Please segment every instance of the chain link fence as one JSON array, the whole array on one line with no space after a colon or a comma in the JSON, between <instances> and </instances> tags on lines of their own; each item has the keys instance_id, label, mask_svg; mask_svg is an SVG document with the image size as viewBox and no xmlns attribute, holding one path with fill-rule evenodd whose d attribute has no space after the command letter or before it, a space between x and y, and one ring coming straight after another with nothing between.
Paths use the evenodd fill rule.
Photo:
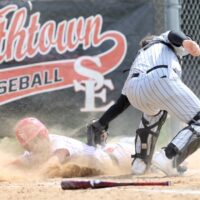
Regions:
<instances>
[{"instance_id":1,"label":"chain link fence","mask_svg":"<svg viewBox=\"0 0 200 200\"><path fill-rule=\"evenodd\" d=\"M179 0L180 10L180 29L194 40L200 43L200 31L199 33L200 27L200 1L198 0ZM191 56L186 56L183 60L183 80L187 86L189 86L195 94L199 97L200 97L200 75L199 77L200 71L200 60L199 58L195 58ZM159 34L165 31L166 23L165 16L166 18L166 8L167 10L166 0L152 0L152 1L154 8L154 12L155 34Z\"/></svg>"},{"instance_id":2,"label":"chain link fence","mask_svg":"<svg viewBox=\"0 0 200 200\"><path fill-rule=\"evenodd\" d=\"M178 0L179 6L178 5L179 10L179 24L178 25L180 29L194 40L196 40L200 45L200 36L199 32L200 28L200 0ZM183 80L186 85L200 98L200 76L199 78L200 70L200 58L195 58L189 55L183 58L183 62L182 66L183 72ZM169 4L169 0L151 0L154 8L154 14L155 34L159 34L171 28L167 26L167 11ZM185 126L184 124L180 123L177 119L172 116L169 116L169 119L162 130L166 134L162 134L160 143L166 143L166 141L170 141L170 137L173 137L181 128ZM176 2L170 2L173 3L169 6L175 6ZM174 21L170 23L175 23Z\"/></svg>"},{"instance_id":3,"label":"chain link fence","mask_svg":"<svg viewBox=\"0 0 200 200\"><path fill-rule=\"evenodd\" d=\"M200 42L200 32L199 34L200 26L200 1L196 0L189 0L191 1L185 0L180 0L181 9L180 12L181 26L181 30L187 34L187 35L191 36L193 40L196 40L199 44ZM200 71L200 60L199 58L195 58L191 56L189 56L183 59L183 80L194 92L199 98L200 96L200 86L199 88L200 82L200 75L199 77Z\"/></svg>"}]
</instances>

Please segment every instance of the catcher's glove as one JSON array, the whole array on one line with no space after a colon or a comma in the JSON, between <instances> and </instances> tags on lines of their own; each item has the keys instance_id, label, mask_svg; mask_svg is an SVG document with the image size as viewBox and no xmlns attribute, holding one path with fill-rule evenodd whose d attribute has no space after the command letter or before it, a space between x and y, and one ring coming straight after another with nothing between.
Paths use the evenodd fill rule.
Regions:
<instances>
[{"instance_id":1,"label":"catcher's glove","mask_svg":"<svg viewBox=\"0 0 200 200\"><path fill-rule=\"evenodd\" d=\"M108 126L102 126L98 120L94 120L89 124L87 126L87 144L91 146L95 146L100 145L104 146L106 143L106 142L108 135L108 131L107 133Z\"/></svg>"}]
</instances>

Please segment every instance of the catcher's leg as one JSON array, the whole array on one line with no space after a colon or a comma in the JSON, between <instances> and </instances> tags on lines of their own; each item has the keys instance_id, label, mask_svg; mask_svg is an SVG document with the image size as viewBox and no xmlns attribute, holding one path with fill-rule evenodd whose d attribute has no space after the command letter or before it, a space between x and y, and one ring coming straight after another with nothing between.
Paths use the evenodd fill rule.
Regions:
<instances>
[{"instance_id":1,"label":"catcher's leg","mask_svg":"<svg viewBox=\"0 0 200 200\"><path fill-rule=\"evenodd\" d=\"M176 175L176 170L174 169L178 168L181 163L190 155L197 150L200 146L200 111L189 124L189 125L180 131L172 140L166 148L156 155L155 156L155 160L154 158L155 165L168 175Z\"/></svg>"},{"instance_id":2,"label":"catcher's leg","mask_svg":"<svg viewBox=\"0 0 200 200\"><path fill-rule=\"evenodd\" d=\"M148 169L151 163L151 160L154 152L155 146L156 143L160 132L160 130L165 121L167 117L167 112L165 111L160 111L157 115L153 116L145 115L142 116L142 118L139 129L136 131L135 148L135 155L133 155L134 161L133 159L132 166L132 170L133 174L141 174L145 173Z\"/></svg>"}]
</instances>

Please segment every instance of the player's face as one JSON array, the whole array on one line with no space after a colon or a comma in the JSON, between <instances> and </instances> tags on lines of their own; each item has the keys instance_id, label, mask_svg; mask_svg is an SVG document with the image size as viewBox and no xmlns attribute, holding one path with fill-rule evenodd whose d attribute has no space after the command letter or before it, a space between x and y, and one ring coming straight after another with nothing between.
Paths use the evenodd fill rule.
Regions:
<instances>
[{"instance_id":1,"label":"player's face","mask_svg":"<svg viewBox=\"0 0 200 200\"><path fill-rule=\"evenodd\" d=\"M24 146L25 149L30 152L37 153L41 153L47 151L49 151L50 145L49 139L45 137L38 136L34 138L34 139Z\"/></svg>"}]
</instances>

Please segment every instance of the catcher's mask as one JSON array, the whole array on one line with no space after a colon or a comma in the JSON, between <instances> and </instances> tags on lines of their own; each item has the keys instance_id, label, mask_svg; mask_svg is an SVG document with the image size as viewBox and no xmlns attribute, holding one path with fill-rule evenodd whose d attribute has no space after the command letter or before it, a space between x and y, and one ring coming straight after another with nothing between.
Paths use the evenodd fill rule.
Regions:
<instances>
[{"instance_id":1,"label":"catcher's mask","mask_svg":"<svg viewBox=\"0 0 200 200\"><path fill-rule=\"evenodd\" d=\"M15 134L17 139L22 146L26 146L27 145L32 141L38 136L45 138L48 138L48 130L44 124L37 119L32 117L28 117L21 120L16 124L15 129Z\"/></svg>"}]
</instances>

